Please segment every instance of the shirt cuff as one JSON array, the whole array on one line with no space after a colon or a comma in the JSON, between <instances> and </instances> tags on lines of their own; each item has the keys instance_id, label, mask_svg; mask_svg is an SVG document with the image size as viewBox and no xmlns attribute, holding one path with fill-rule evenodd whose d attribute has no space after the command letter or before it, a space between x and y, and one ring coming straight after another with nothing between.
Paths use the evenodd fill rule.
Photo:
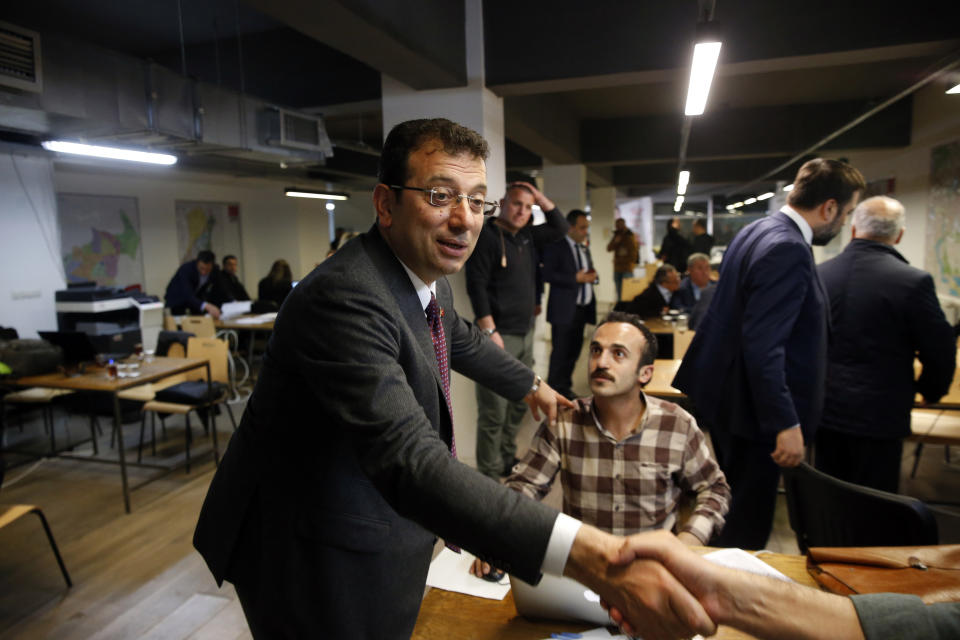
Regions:
<instances>
[{"instance_id":1,"label":"shirt cuff","mask_svg":"<svg viewBox=\"0 0 960 640\"><path fill-rule=\"evenodd\" d=\"M562 577L569 554L576 536L582 524L580 521L560 512L556 519L548 543L541 569L541 573Z\"/></svg>"}]
</instances>

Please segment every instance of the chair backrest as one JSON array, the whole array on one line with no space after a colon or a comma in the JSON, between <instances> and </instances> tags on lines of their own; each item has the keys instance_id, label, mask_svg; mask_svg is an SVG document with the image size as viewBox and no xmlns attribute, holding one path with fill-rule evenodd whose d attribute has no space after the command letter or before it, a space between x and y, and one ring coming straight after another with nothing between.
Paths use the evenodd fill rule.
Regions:
<instances>
[{"instance_id":1,"label":"chair backrest","mask_svg":"<svg viewBox=\"0 0 960 640\"><path fill-rule=\"evenodd\" d=\"M187 343L189 338L194 336L193 333L181 331L171 331L163 330L158 333L156 352L156 356L167 357L185 357Z\"/></svg>"},{"instance_id":2,"label":"chair backrest","mask_svg":"<svg viewBox=\"0 0 960 640\"><path fill-rule=\"evenodd\" d=\"M912 546L938 544L938 532L936 520L927 506L918 499L877 490L836 479L805 464L783 471L790 524L796 534L798 546L803 554L809 547L880 546Z\"/></svg>"},{"instance_id":3,"label":"chair backrest","mask_svg":"<svg viewBox=\"0 0 960 640\"><path fill-rule=\"evenodd\" d=\"M178 325L175 319L172 315L164 315L163 322L163 329L167 331L178 331L179 329Z\"/></svg>"},{"instance_id":4,"label":"chair backrest","mask_svg":"<svg viewBox=\"0 0 960 640\"><path fill-rule=\"evenodd\" d=\"M226 341L215 338L191 337L188 342L187 351L187 357L204 359L209 360L211 375L213 381L229 384L228 354L228 346ZM206 374L205 369L200 369L194 379L206 380Z\"/></svg>"},{"instance_id":5,"label":"chair backrest","mask_svg":"<svg viewBox=\"0 0 960 640\"><path fill-rule=\"evenodd\" d=\"M213 318L209 316L184 316L181 321L181 330L190 332L201 338L211 338L215 336L216 331Z\"/></svg>"}]
</instances>

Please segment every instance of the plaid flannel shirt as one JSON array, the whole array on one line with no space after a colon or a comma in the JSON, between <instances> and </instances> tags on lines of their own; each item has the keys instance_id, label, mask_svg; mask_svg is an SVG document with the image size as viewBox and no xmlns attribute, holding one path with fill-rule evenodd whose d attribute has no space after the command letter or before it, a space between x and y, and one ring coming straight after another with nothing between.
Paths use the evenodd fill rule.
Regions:
<instances>
[{"instance_id":1,"label":"plaid flannel shirt","mask_svg":"<svg viewBox=\"0 0 960 640\"><path fill-rule=\"evenodd\" d=\"M555 430L545 422L540 426L528 451L506 482L507 486L537 500L547 496L557 473L561 472L564 513L614 534L625 535L652 529L676 530L679 503L686 492L696 493L696 503L692 514L679 530L694 534L704 545L723 525L730 499L730 489L721 470L707 448L705 438L691 415L673 403L647 396L640 392L647 408L637 430L620 442L599 423L590 398L578 399L576 409L561 411Z\"/></svg>"}]
</instances>

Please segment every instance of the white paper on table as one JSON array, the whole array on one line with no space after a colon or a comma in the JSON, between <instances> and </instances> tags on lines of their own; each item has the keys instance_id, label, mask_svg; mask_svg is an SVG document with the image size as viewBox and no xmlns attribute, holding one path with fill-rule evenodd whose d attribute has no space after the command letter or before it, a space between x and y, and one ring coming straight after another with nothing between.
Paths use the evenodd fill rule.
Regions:
<instances>
[{"instance_id":1,"label":"white paper on table","mask_svg":"<svg viewBox=\"0 0 960 640\"><path fill-rule=\"evenodd\" d=\"M232 302L226 302L221 307L221 318L225 319L249 313L252 307L252 301L236 301Z\"/></svg>"},{"instance_id":2,"label":"white paper on table","mask_svg":"<svg viewBox=\"0 0 960 640\"><path fill-rule=\"evenodd\" d=\"M234 321L237 324L248 325L262 324L276 320L277 312L272 312L254 316L238 318Z\"/></svg>"},{"instance_id":3,"label":"white paper on table","mask_svg":"<svg viewBox=\"0 0 960 640\"><path fill-rule=\"evenodd\" d=\"M726 567L750 572L756 574L768 576L789 582L794 582L791 578L749 553L739 548L728 548L718 550L704 555L703 558L715 563Z\"/></svg>"},{"instance_id":4,"label":"white paper on table","mask_svg":"<svg viewBox=\"0 0 960 640\"><path fill-rule=\"evenodd\" d=\"M505 576L503 580L503 584L490 582L479 578L469 573L469 569L476 558L465 550L458 554L445 547L430 564L427 580L427 585L436 588L494 600L502 600L510 590L509 579Z\"/></svg>"}]
</instances>

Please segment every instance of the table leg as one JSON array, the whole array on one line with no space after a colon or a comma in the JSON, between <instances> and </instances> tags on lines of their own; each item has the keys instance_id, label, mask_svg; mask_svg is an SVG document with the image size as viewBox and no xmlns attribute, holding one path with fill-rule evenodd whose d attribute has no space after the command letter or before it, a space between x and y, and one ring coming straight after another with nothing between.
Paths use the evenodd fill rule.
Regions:
<instances>
[{"instance_id":1,"label":"table leg","mask_svg":"<svg viewBox=\"0 0 960 640\"><path fill-rule=\"evenodd\" d=\"M219 458L218 443L216 429L216 422L213 416L213 412L215 409L215 405L210 405L208 408L208 424L210 428L215 463L215 467L219 465ZM208 383L208 398L212 398L212 382L209 359L206 363L206 371Z\"/></svg>"},{"instance_id":2,"label":"table leg","mask_svg":"<svg viewBox=\"0 0 960 640\"><path fill-rule=\"evenodd\" d=\"M117 446L120 469L121 469L122 487L125 511L128 515L131 511L128 480L124 448L120 407L120 401L118 393L114 390L113 397L114 421L117 438Z\"/></svg>"}]
</instances>

